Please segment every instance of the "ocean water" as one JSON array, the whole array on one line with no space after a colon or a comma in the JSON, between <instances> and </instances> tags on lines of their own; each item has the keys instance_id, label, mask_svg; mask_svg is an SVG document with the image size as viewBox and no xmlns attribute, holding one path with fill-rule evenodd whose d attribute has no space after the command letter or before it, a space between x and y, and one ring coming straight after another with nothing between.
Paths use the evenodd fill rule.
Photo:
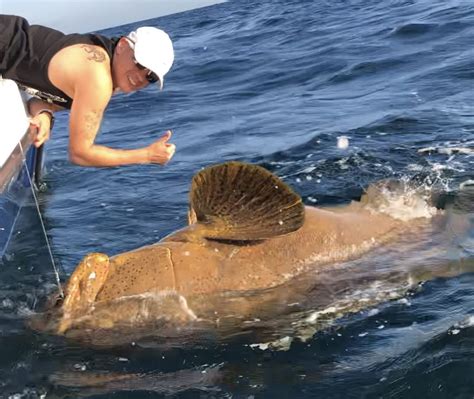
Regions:
<instances>
[{"instance_id":1,"label":"ocean water","mask_svg":"<svg viewBox=\"0 0 474 399\"><path fill-rule=\"evenodd\" d=\"M112 255L154 242L186 224L187 196L191 177L204 166L231 159L260 164L277 174L301 195L308 206L342 205L359 198L371 184L388 178L428 191L439 212L397 245L381 248L340 266L336 283L313 276L317 283L306 294L310 307L248 328L249 334L205 345L132 344L109 349L85 347L65 339L32 332L24 323L56 285L52 266L33 200L23 211L12 243L0 266L0 398L100 397L135 398L162 397L195 398L474 398L474 65L474 3L470 0L417 0L251 1L239 0L147 21L168 31L175 42L176 62L166 79L163 93L151 87L131 95L117 95L108 108L98 142L115 147L132 148L150 143L170 128L178 151L168 166L146 165L107 169L88 169L71 165L67 159L67 114L59 116L47 150L46 173L39 201L47 232L63 281L84 255L95 250ZM126 34L142 22L103 31L111 35ZM95 385L95 377L105 374L127 377ZM390 279L392 272L416 279L415 284ZM260 330L270 330L271 335L258 335Z\"/></svg>"}]
</instances>

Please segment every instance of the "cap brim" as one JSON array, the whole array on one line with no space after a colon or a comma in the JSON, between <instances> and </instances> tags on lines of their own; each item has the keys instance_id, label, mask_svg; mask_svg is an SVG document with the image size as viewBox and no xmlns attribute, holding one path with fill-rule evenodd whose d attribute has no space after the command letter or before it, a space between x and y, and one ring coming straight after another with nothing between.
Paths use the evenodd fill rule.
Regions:
<instances>
[{"instance_id":1,"label":"cap brim","mask_svg":"<svg viewBox=\"0 0 474 399\"><path fill-rule=\"evenodd\" d=\"M163 78L159 77L158 82L157 80L156 85L160 88L158 89L163 90Z\"/></svg>"}]
</instances>

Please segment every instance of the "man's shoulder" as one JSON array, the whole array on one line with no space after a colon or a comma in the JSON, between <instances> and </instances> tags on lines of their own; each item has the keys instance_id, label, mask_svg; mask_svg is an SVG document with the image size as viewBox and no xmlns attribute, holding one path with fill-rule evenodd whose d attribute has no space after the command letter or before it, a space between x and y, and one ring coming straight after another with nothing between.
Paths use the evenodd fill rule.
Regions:
<instances>
[{"instance_id":1,"label":"man's shoulder","mask_svg":"<svg viewBox=\"0 0 474 399\"><path fill-rule=\"evenodd\" d=\"M75 93L79 86L93 87L97 91L107 93L112 92L113 83L110 63L110 59L106 51L99 46L84 44L76 44L65 48L58 52L51 61L49 69L49 74L53 81L59 87L68 88Z\"/></svg>"},{"instance_id":2,"label":"man's shoulder","mask_svg":"<svg viewBox=\"0 0 474 399\"><path fill-rule=\"evenodd\" d=\"M82 56L88 61L99 64L110 64L110 58L106 50L99 45L87 44L78 44L77 47L79 52L82 52Z\"/></svg>"},{"instance_id":3,"label":"man's shoulder","mask_svg":"<svg viewBox=\"0 0 474 399\"><path fill-rule=\"evenodd\" d=\"M57 70L61 70L77 78L83 76L93 80L95 76L101 81L107 77L111 77L111 63L110 58L106 51L102 48L100 46L88 44L77 44L64 48L55 55L51 61L50 67Z\"/></svg>"},{"instance_id":4,"label":"man's shoulder","mask_svg":"<svg viewBox=\"0 0 474 399\"><path fill-rule=\"evenodd\" d=\"M92 44L86 44L81 43L68 46L60 50L54 57L61 61L65 60L69 62L73 60L74 62L78 62L82 64L86 64L88 63L94 66L98 66L102 65L109 66L110 64L110 58L106 50L100 46Z\"/></svg>"}]
</instances>

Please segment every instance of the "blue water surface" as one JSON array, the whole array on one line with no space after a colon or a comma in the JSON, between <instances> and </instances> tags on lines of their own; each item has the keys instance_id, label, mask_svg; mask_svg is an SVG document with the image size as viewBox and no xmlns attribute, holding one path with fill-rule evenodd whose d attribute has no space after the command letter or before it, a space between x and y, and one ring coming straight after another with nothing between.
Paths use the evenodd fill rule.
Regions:
<instances>
[{"instance_id":1,"label":"blue water surface","mask_svg":"<svg viewBox=\"0 0 474 399\"><path fill-rule=\"evenodd\" d=\"M74 167L67 159L67 114L58 116L52 139L47 143L45 190L38 195L47 233L62 279L66 278L85 254L95 251L112 255L155 242L186 223L188 187L193 174L207 165L228 160L240 160L262 165L280 176L300 194L307 205L337 205L359 198L369 184L385 178L402 179L431 187L441 207L451 207L464 224L452 234L441 226L439 236L425 242L424 254L446 244L444 255L420 258L420 262L458 269L458 274L430 279L402 298L341 318L304 341L295 339L285 350L264 349L244 340L187 348L131 345L125 348L95 349L31 331L24 321L55 286L55 277L33 200L24 208L9 249L0 264L0 397L23 398L57 397L146 398L150 397L207 398L474 398L474 388L474 168L474 2L470 0L238 0L107 30L101 33L120 36L143 24L164 28L174 40L176 60L161 93L151 86L136 94L115 96L107 110L97 142L117 148L134 148L149 144L170 128L178 152L167 166L143 165L104 169ZM77 377L89 372L135 374L129 382L91 389ZM350 146L340 149L337 144L339 136L347 136ZM73 375L57 383L57 376Z\"/></svg>"}]
</instances>

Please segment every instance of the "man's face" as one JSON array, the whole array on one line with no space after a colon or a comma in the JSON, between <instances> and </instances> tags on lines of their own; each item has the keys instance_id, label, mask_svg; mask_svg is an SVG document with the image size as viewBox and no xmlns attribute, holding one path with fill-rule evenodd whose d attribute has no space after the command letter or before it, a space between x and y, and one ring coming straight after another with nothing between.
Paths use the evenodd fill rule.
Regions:
<instances>
[{"instance_id":1,"label":"man's face","mask_svg":"<svg viewBox=\"0 0 474 399\"><path fill-rule=\"evenodd\" d=\"M136 63L134 56L134 52L130 44L126 38L121 38L116 47L113 59L112 69L114 89L118 89L124 93L128 93L139 90L147 86L150 82L150 72Z\"/></svg>"}]
</instances>

